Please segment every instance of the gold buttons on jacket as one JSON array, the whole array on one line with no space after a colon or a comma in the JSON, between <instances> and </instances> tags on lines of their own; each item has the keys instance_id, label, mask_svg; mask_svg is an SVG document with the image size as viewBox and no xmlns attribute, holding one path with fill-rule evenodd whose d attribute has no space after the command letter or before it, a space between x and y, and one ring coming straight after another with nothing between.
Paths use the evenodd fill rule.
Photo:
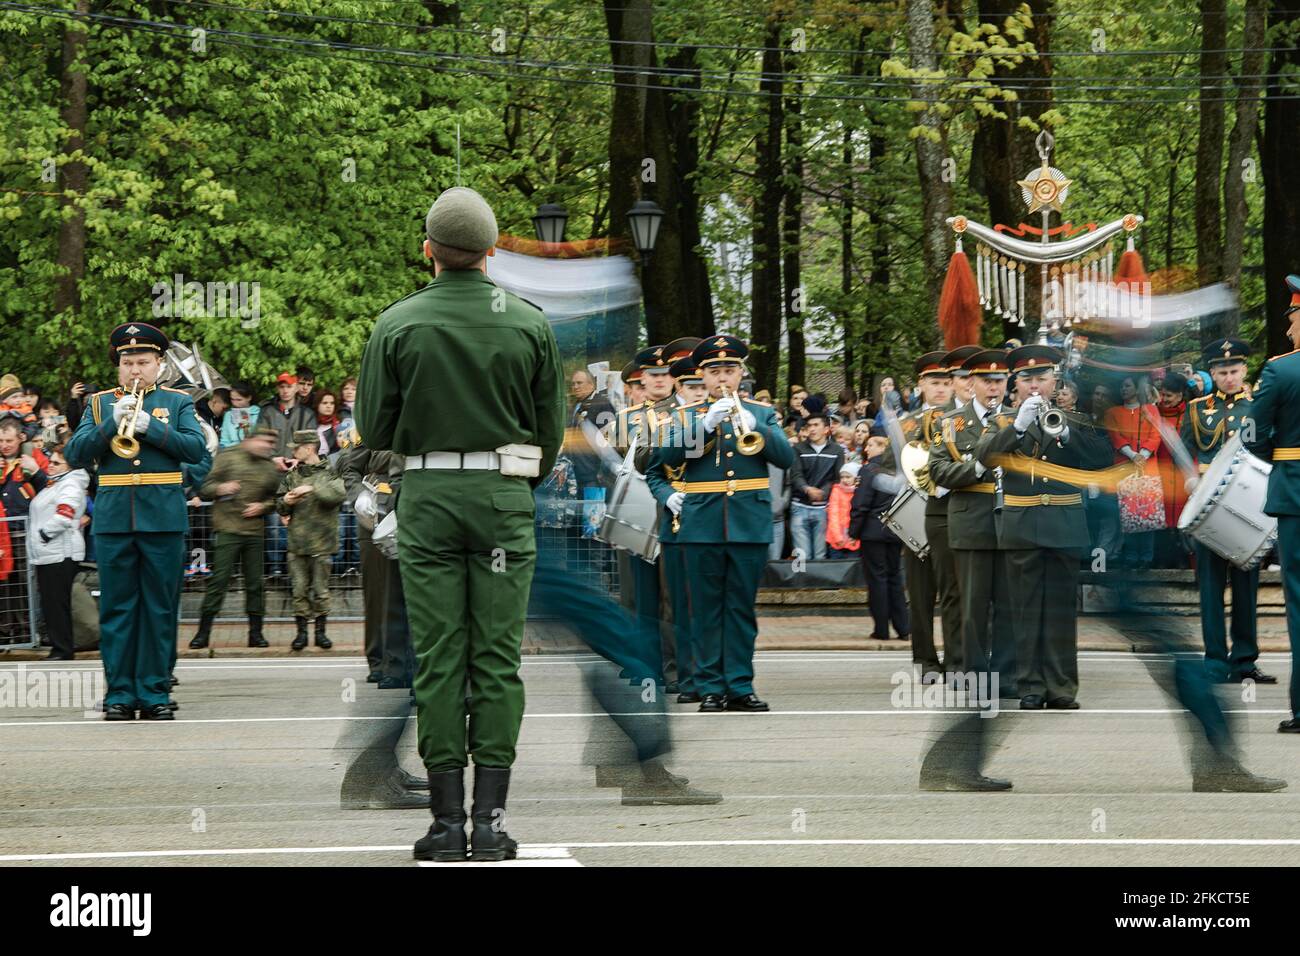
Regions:
<instances>
[{"instance_id":1,"label":"gold buttons on jacket","mask_svg":"<svg viewBox=\"0 0 1300 956\"><path fill-rule=\"evenodd\" d=\"M132 461L132 465L138 466L142 463L141 462L138 458Z\"/></svg>"},{"instance_id":2,"label":"gold buttons on jacket","mask_svg":"<svg viewBox=\"0 0 1300 956\"><path fill-rule=\"evenodd\" d=\"M733 452L729 451L727 452L726 453L726 457L731 458L729 457L733 457Z\"/></svg>"},{"instance_id":3,"label":"gold buttons on jacket","mask_svg":"<svg viewBox=\"0 0 1300 956\"><path fill-rule=\"evenodd\" d=\"M734 471L730 470L726 472L728 477L733 477L734 475Z\"/></svg>"}]
</instances>

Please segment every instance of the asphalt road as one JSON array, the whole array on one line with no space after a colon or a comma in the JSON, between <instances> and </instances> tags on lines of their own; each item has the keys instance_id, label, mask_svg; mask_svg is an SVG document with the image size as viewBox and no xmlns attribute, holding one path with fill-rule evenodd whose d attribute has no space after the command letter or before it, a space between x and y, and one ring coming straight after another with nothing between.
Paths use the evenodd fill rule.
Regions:
<instances>
[{"instance_id":1,"label":"asphalt road","mask_svg":"<svg viewBox=\"0 0 1300 956\"><path fill-rule=\"evenodd\" d=\"M675 748L668 766L725 799L714 806L623 807L616 790L598 789L584 758L592 732L607 738L612 725L582 688L581 669L598 666L578 655L534 657L524 663L528 700L510 803L509 828L524 850L516 866L833 864L1008 865L1294 865L1300 862L1300 738L1274 732L1286 712L1287 655L1264 655L1260 666L1282 679L1243 702L1241 687L1224 689L1237 720L1244 763L1256 773L1289 778L1293 786L1276 794L1192 794L1177 705L1163 696L1137 654L1084 653L1079 712L1007 710L994 719L999 740L985 771L1015 782L1009 794L940 794L917 790L919 763L943 716L895 705L891 677L909 667L902 653L878 652L772 652L759 655L757 689L774 706L771 714L699 714L693 706L669 705ZM402 765L420 773L405 694L366 686L362 659L180 661L177 721L108 724L75 708L37 708L40 699L0 700L0 863L7 865L413 865L409 847L429 825L427 811L340 810L340 789L348 765L399 734ZM45 665L0 663L0 679L32 681ZM93 675L99 667L88 661L73 666Z\"/></svg>"}]
</instances>

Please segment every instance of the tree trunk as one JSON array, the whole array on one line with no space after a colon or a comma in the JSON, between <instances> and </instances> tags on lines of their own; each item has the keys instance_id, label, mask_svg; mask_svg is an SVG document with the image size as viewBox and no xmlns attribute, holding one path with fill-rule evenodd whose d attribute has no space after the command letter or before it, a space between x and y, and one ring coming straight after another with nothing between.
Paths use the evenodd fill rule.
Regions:
<instances>
[{"instance_id":1,"label":"tree trunk","mask_svg":"<svg viewBox=\"0 0 1300 956\"><path fill-rule=\"evenodd\" d=\"M1300 0L1272 0L1268 19L1270 46L1274 48L1271 58L1264 111L1264 132L1261 153L1265 190L1263 233L1268 354L1274 355L1292 351L1295 347L1286 336L1288 322L1284 312L1291 300L1285 280L1287 275L1296 271L1300 258L1300 190L1295 186L1295 158L1300 155L1300 100L1279 98L1296 95L1295 75L1300 69L1300 49L1295 38L1300 37ZM1277 74L1287 74L1282 80Z\"/></svg>"},{"instance_id":2,"label":"tree trunk","mask_svg":"<svg viewBox=\"0 0 1300 956\"><path fill-rule=\"evenodd\" d=\"M890 232L883 204L873 202L869 215L872 233L872 267L868 300L877 308L877 321L867 321L868 334L872 345L881 338L881 333L889 329L888 289L890 280ZM869 139L870 161L872 170L882 170L887 147L882 123L875 122ZM900 367L907 364L907 355L898 356L895 351L896 339L886 333L883 337L884 353L878 364L881 369ZM860 397L875 386L875 382L868 384L864 381L859 391ZM862 376L865 381L869 370L864 367Z\"/></svg>"},{"instance_id":3,"label":"tree trunk","mask_svg":"<svg viewBox=\"0 0 1300 956\"><path fill-rule=\"evenodd\" d=\"M711 289L707 263L698 250L702 243L700 228L702 216L695 178L699 167L699 98L692 93L673 93L667 97L668 122L671 133L674 159L672 169L675 174L680 218L680 248L685 306L684 313L665 341L681 336L707 336L715 331ZM700 84L695 47L681 49L666 62L674 68L694 71L690 82L680 84L685 88L698 88Z\"/></svg>"},{"instance_id":4,"label":"tree trunk","mask_svg":"<svg viewBox=\"0 0 1300 956\"><path fill-rule=\"evenodd\" d=\"M1267 0L1247 0L1242 41L1243 49L1234 124L1228 142L1228 161L1224 176L1223 193L1224 206L1223 279L1234 288L1239 288L1247 211L1245 194L1248 177L1248 161L1258 126L1263 81L1260 77L1266 62L1263 48L1267 46ZM1223 331L1223 335L1236 335L1239 327L1239 313L1234 311Z\"/></svg>"},{"instance_id":5,"label":"tree trunk","mask_svg":"<svg viewBox=\"0 0 1300 956\"><path fill-rule=\"evenodd\" d=\"M89 167L79 159L63 163L61 170L61 206L74 209L72 215L61 220L57 241L57 273L53 309L56 316L68 310L80 311L80 282L85 274L86 240L86 219L82 202L88 189ZM87 83L85 56L87 37L83 21L70 20L65 29L62 54L61 94L62 100L61 119L65 127L71 131L63 146L63 155L68 156L84 149L87 124ZM76 11L83 16L89 12L89 0L77 0ZM60 351L66 357L66 348Z\"/></svg>"},{"instance_id":6,"label":"tree trunk","mask_svg":"<svg viewBox=\"0 0 1300 956\"><path fill-rule=\"evenodd\" d=\"M1219 281L1223 274L1222 218L1220 198L1224 140L1224 95L1226 88L1224 77L1228 68L1227 54L1223 52L1227 39L1226 0L1200 0L1201 27L1199 132L1196 159L1195 196L1194 200L1198 279L1200 285L1205 286ZM1217 314L1201 318L1201 345L1217 339L1222 316Z\"/></svg>"},{"instance_id":7,"label":"tree trunk","mask_svg":"<svg viewBox=\"0 0 1300 956\"><path fill-rule=\"evenodd\" d=\"M981 117L972 143L971 186L987 200L991 225L1003 224L1014 226L1027 219L1027 211L1018 182L1041 163L1035 144L1036 133L1018 125L1022 116L1037 120L1052 107L1050 44L1053 0L1028 0L1033 18L1033 30L1026 36L1041 56L1027 58L1017 67L997 71L993 78L997 85L1016 90L1021 100L996 104L998 110L1006 114L1006 118ZM1021 0L978 0L979 22L1002 29L1005 19L1022 5ZM1029 266L1026 274L1024 315L1042 317L1041 291L1037 267ZM1022 329L1004 318L1002 331L1004 338L1024 338L1029 328ZM1060 224L1060 214L1052 213L1049 228ZM1042 217L1036 213L1031 226L1042 226Z\"/></svg>"},{"instance_id":8,"label":"tree trunk","mask_svg":"<svg viewBox=\"0 0 1300 956\"><path fill-rule=\"evenodd\" d=\"M757 389L765 388L776 395L778 378L781 317L781 203L784 187L781 181L781 149L783 118L783 92L780 22L772 19L765 37L760 90L767 96L759 101L766 106L766 122L756 138L756 178L759 186L753 211L753 264L751 320L751 364Z\"/></svg>"},{"instance_id":9,"label":"tree trunk","mask_svg":"<svg viewBox=\"0 0 1300 956\"><path fill-rule=\"evenodd\" d=\"M846 384L854 384L860 359L854 348L852 289L854 248L853 235L855 183L854 152L852 138L853 126L846 121L842 135L842 156L843 178L841 189L840 229L841 233L840 268L840 307L843 317L844 365Z\"/></svg>"},{"instance_id":10,"label":"tree trunk","mask_svg":"<svg viewBox=\"0 0 1300 956\"><path fill-rule=\"evenodd\" d=\"M922 204L922 251L931 314L935 321L935 337L941 338L937 325L937 307L951 247L950 230L945 221L952 213L952 188L950 178L944 175L944 163L948 156L945 125L937 111L931 107L918 117L922 133L914 139ZM914 70L935 71L938 61L935 36L935 8L933 0L907 0L906 8L909 67ZM919 98L933 97L934 84L912 83L913 95Z\"/></svg>"},{"instance_id":11,"label":"tree trunk","mask_svg":"<svg viewBox=\"0 0 1300 956\"><path fill-rule=\"evenodd\" d=\"M788 153L789 167L784 198L784 257L783 264L784 302L787 337L787 383L804 383L806 376L806 355L803 328L805 301L801 284L801 249L803 162L802 150L803 146L800 99L801 84L796 80L792 85L792 97L786 101L786 142Z\"/></svg>"}]
</instances>

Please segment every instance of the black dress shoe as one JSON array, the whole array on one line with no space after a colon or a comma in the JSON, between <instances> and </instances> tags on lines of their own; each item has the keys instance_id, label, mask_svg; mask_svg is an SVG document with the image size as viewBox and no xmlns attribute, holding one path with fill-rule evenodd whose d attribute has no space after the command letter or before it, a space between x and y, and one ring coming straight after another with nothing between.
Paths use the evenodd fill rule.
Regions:
<instances>
[{"instance_id":1,"label":"black dress shoe","mask_svg":"<svg viewBox=\"0 0 1300 956\"><path fill-rule=\"evenodd\" d=\"M46 656L45 660L52 661L71 661L75 659L75 655L62 653L57 651L51 651L51 653Z\"/></svg>"},{"instance_id":2,"label":"black dress shoe","mask_svg":"<svg viewBox=\"0 0 1300 956\"><path fill-rule=\"evenodd\" d=\"M1080 708L1079 704L1075 699L1068 697L1060 697L1049 700L1045 705L1049 709L1076 710Z\"/></svg>"},{"instance_id":3,"label":"black dress shoe","mask_svg":"<svg viewBox=\"0 0 1300 956\"><path fill-rule=\"evenodd\" d=\"M685 704L699 703L701 699L700 695L693 691L687 691L679 694L676 699L676 703Z\"/></svg>"},{"instance_id":4,"label":"black dress shoe","mask_svg":"<svg viewBox=\"0 0 1300 956\"><path fill-rule=\"evenodd\" d=\"M110 705L105 710L104 715L104 719L108 721L122 721L135 719L135 711L133 707L119 703Z\"/></svg>"},{"instance_id":5,"label":"black dress shoe","mask_svg":"<svg viewBox=\"0 0 1300 956\"><path fill-rule=\"evenodd\" d=\"M1026 710L1043 709L1046 705L1043 697L1039 695L1027 695L1021 698L1020 705L1020 710Z\"/></svg>"},{"instance_id":6,"label":"black dress shoe","mask_svg":"<svg viewBox=\"0 0 1300 956\"><path fill-rule=\"evenodd\" d=\"M1009 781L976 774L971 776L938 775L921 778L920 789L927 791L952 792L994 792L1011 790L1013 784Z\"/></svg>"},{"instance_id":7,"label":"black dress shoe","mask_svg":"<svg viewBox=\"0 0 1300 956\"><path fill-rule=\"evenodd\" d=\"M1240 672L1234 679L1234 682L1242 683L1247 680L1251 680L1258 684L1275 684L1279 681L1276 676L1267 674L1256 667L1249 670Z\"/></svg>"},{"instance_id":8,"label":"black dress shoe","mask_svg":"<svg viewBox=\"0 0 1300 956\"><path fill-rule=\"evenodd\" d=\"M705 694L701 699L699 708L699 712L722 712L724 709L723 699L721 695L717 694Z\"/></svg>"},{"instance_id":9,"label":"black dress shoe","mask_svg":"<svg viewBox=\"0 0 1300 956\"><path fill-rule=\"evenodd\" d=\"M371 670L366 679L366 683L378 683L383 677L382 671L377 670Z\"/></svg>"},{"instance_id":10,"label":"black dress shoe","mask_svg":"<svg viewBox=\"0 0 1300 956\"><path fill-rule=\"evenodd\" d=\"M665 685L664 690L666 694L678 694L680 691L679 681L671 681Z\"/></svg>"},{"instance_id":11,"label":"black dress shoe","mask_svg":"<svg viewBox=\"0 0 1300 956\"><path fill-rule=\"evenodd\" d=\"M161 703L141 708L139 712L140 719L145 720L174 720L174 714L170 703Z\"/></svg>"},{"instance_id":12,"label":"black dress shoe","mask_svg":"<svg viewBox=\"0 0 1300 956\"><path fill-rule=\"evenodd\" d=\"M1294 717L1279 723L1278 730L1279 733L1300 733L1300 717Z\"/></svg>"},{"instance_id":13,"label":"black dress shoe","mask_svg":"<svg viewBox=\"0 0 1300 956\"><path fill-rule=\"evenodd\" d=\"M170 677L169 684L170 687L174 687L179 684L179 680L173 675Z\"/></svg>"},{"instance_id":14,"label":"black dress shoe","mask_svg":"<svg viewBox=\"0 0 1300 956\"><path fill-rule=\"evenodd\" d=\"M770 710L769 705L752 693L736 697L727 697L724 705L726 710L731 711L756 712L766 712Z\"/></svg>"},{"instance_id":15,"label":"black dress shoe","mask_svg":"<svg viewBox=\"0 0 1300 956\"><path fill-rule=\"evenodd\" d=\"M411 681L385 676L380 679L377 684L377 688L382 690L399 689L410 689L412 685Z\"/></svg>"}]
</instances>

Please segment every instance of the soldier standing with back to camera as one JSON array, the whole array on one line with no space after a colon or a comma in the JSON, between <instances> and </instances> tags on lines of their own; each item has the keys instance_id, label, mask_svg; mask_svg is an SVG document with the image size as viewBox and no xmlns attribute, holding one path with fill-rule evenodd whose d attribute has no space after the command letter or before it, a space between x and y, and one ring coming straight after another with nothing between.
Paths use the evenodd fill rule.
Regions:
<instances>
[{"instance_id":1,"label":"soldier standing with back to camera","mask_svg":"<svg viewBox=\"0 0 1300 956\"><path fill-rule=\"evenodd\" d=\"M366 442L406 457L402 487L397 504L399 561L417 662L415 685L419 753L429 775L433 824L413 848L416 859L451 861L467 859L463 773L471 754L475 763L470 860L513 860L518 846L505 830L504 812L524 707L519 653L536 555L533 489L551 472L563 439L565 419L563 371L554 335L542 310L497 286L485 273L498 237L495 215L477 191L457 186L442 193L427 214L425 254L435 262L432 282L387 308L378 320L363 354L356 409L358 430ZM463 398L456 415L442 415L433 398L449 394Z\"/></svg>"},{"instance_id":2,"label":"soldier standing with back to camera","mask_svg":"<svg viewBox=\"0 0 1300 956\"><path fill-rule=\"evenodd\" d=\"M1258 683L1277 683L1277 678L1258 669L1257 606L1259 567L1244 571L1200 543L1193 540L1206 666L1212 680L1218 683L1239 683L1248 679ZM1238 338L1223 338L1204 347L1202 361L1209 370L1216 387L1212 393L1190 402L1180 434L1183 442L1202 474L1227 442L1252 416L1252 401L1245 385L1249 345ZM1231 651L1225 624L1225 588L1230 584L1232 592Z\"/></svg>"}]
</instances>

